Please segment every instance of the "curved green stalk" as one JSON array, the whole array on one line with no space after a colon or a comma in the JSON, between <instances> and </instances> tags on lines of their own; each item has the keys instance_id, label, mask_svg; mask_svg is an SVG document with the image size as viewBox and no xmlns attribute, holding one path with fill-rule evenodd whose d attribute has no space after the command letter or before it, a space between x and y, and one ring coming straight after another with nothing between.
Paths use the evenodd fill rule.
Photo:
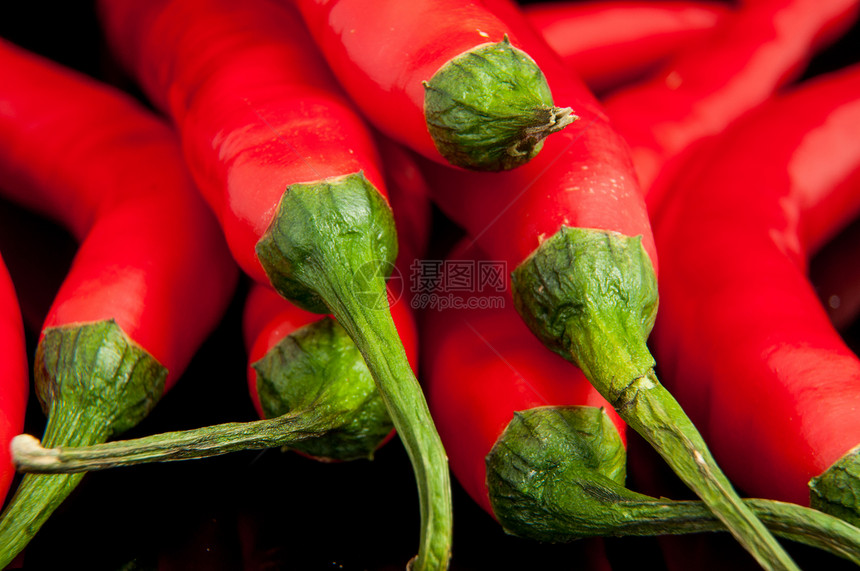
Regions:
<instances>
[{"instance_id":1,"label":"curved green stalk","mask_svg":"<svg viewBox=\"0 0 860 571\"><path fill-rule=\"evenodd\" d=\"M176 461L205 458L237 451L293 446L304 441L321 437L331 430L342 426L349 417L351 412L344 410L339 411L311 405L306 409L301 409L275 418L255 421L226 423L195 429L163 433L127 440L121 440L90 445L66 445L47 448L28 435L18 435L12 441L13 459L19 471L38 473L66 474L100 470L146 463Z\"/></svg>"},{"instance_id":2,"label":"curved green stalk","mask_svg":"<svg viewBox=\"0 0 860 571\"><path fill-rule=\"evenodd\" d=\"M451 496L447 457L420 387L410 366L390 313L386 293L385 281L396 255L397 245L393 219L387 203L362 173L309 184L295 184L286 190L270 227L257 244L257 254L273 286L285 297L311 311L331 313L350 335L366 362L412 464L418 486L421 517L421 535L418 555L411 566L413 570L446 569L450 556L452 532Z\"/></svg>"},{"instance_id":3,"label":"curved green stalk","mask_svg":"<svg viewBox=\"0 0 860 571\"><path fill-rule=\"evenodd\" d=\"M764 568L797 571L797 567L769 531L737 494L713 458L700 434L673 396L661 385L654 371L655 364L646 343L657 312L657 283L651 261L641 244L641 239L602 230L562 227L560 231L545 241L513 272L512 281L517 309L531 329L548 347L580 367L588 379L627 423L650 443L679 476L705 503Z\"/></svg>"},{"instance_id":4,"label":"curved green stalk","mask_svg":"<svg viewBox=\"0 0 860 571\"><path fill-rule=\"evenodd\" d=\"M487 457L487 479L492 507L501 524L509 533L545 542L567 542L586 537L631 536L649 536L719 531L726 531L725 527L702 502L658 499L634 492L624 487L624 449L620 437L606 414L600 409L589 407L545 407L517 413ZM840 519L810 508L771 500L752 499L743 501L770 530L784 538L824 550L860 565L860 530Z\"/></svg>"}]
</instances>

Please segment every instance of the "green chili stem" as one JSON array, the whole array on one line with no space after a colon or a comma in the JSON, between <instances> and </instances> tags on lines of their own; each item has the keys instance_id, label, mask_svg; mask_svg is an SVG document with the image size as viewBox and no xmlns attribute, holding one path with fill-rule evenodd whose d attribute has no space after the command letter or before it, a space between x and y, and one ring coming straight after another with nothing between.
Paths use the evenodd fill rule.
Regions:
<instances>
[{"instance_id":1,"label":"green chili stem","mask_svg":"<svg viewBox=\"0 0 860 571\"><path fill-rule=\"evenodd\" d=\"M14 460L19 471L47 473L69 473L99 470L145 463L197 459L226 454L231 452L287 446L311 438L315 438L340 425L347 415L334 413L320 414L318 408L311 406L306 410L299 410L271 419L247 422L226 423L202 428L171 432L133 439L116 441L88 446L64 446L45 448L28 435L21 435L13 440Z\"/></svg>"},{"instance_id":2,"label":"green chili stem","mask_svg":"<svg viewBox=\"0 0 860 571\"><path fill-rule=\"evenodd\" d=\"M0 516L0 568L5 568L36 534L51 515L76 487L84 474L27 474L23 478L9 504ZM51 404L43 440L47 446L65 445L69 446L90 445L106 440L110 432L110 421L97 414L83 413L62 399Z\"/></svg>"},{"instance_id":3,"label":"green chili stem","mask_svg":"<svg viewBox=\"0 0 860 571\"><path fill-rule=\"evenodd\" d=\"M860 526L860 498L854 491L860 489L860 444L845 454L821 474L811 479L809 483L810 493L810 505L817 509L841 518L855 525Z\"/></svg>"},{"instance_id":4,"label":"green chili stem","mask_svg":"<svg viewBox=\"0 0 860 571\"><path fill-rule=\"evenodd\" d=\"M452 521L450 481L447 457L420 386L413 373L399 339L395 326L388 309L380 310L365 307L354 299L337 296L331 308L336 319L349 333L368 364L400 438L410 458L418 485L422 531L418 556L410 567L414 570L447 568L450 552Z\"/></svg>"},{"instance_id":5,"label":"green chili stem","mask_svg":"<svg viewBox=\"0 0 860 571\"><path fill-rule=\"evenodd\" d=\"M784 502L760 499L747 499L743 501L771 531L786 539L826 551L860 565L860 530L847 522L814 509ZM659 500L627 491L630 497L620 501L612 508L617 511L614 527L605 529L603 536L654 536L668 534L680 534L721 531L727 530L703 502Z\"/></svg>"},{"instance_id":6,"label":"green chili stem","mask_svg":"<svg viewBox=\"0 0 860 571\"><path fill-rule=\"evenodd\" d=\"M619 413L625 421L651 444L681 478L701 499L758 561L764 568L794 570L799 569L752 511L739 497L713 458L700 434L672 395L659 383L653 370L649 370L647 376L632 383L627 393L631 397L619 405Z\"/></svg>"},{"instance_id":7,"label":"green chili stem","mask_svg":"<svg viewBox=\"0 0 860 571\"><path fill-rule=\"evenodd\" d=\"M418 487L421 517L421 528L418 557L409 565L416 571L448 569L452 536L451 493L447 458L420 387L410 366L390 313L385 281L396 255L397 243L392 214L386 200L361 172L305 184L290 185L282 197L276 214L266 232L257 243L256 252L272 284L280 294L308 310L331 314L349 334L364 358L412 464Z\"/></svg>"}]
</instances>

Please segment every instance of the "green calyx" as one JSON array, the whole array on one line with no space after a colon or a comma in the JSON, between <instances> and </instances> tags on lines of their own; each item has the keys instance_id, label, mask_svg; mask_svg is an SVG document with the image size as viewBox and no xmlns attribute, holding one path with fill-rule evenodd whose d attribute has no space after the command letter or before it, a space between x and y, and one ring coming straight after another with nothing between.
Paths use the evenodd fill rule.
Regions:
<instances>
[{"instance_id":1,"label":"green calyx","mask_svg":"<svg viewBox=\"0 0 860 571\"><path fill-rule=\"evenodd\" d=\"M362 356L345 330L333 319L326 317L298 330L284 338L253 366L257 373L257 386L265 417L271 418L313 407L331 408L335 411L348 411L349 416L342 425L319 437L297 442L290 447L319 459L344 461L362 458L372 458L374 452L391 432L393 424Z\"/></svg>"},{"instance_id":2,"label":"green calyx","mask_svg":"<svg viewBox=\"0 0 860 571\"><path fill-rule=\"evenodd\" d=\"M484 44L467 51L447 62L425 84L425 98L424 109L427 125L437 150L453 165L480 171L498 171L511 169L526 163L539 153L546 136L561 130L577 119L570 108L554 107L549 87L541 70L529 55L511 45L506 35L501 42Z\"/></svg>"},{"instance_id":3,"label":"green calyx","mask_svg":"<svg viewBox=\"0 0 860 571\"><path fill-rule=\"evenodd\" d=\"M487 480L492 510L507 533L551 543L567 541L574 535L581 537L592 534L585 531L574 533L570 529L587 528L605 516L606 512L600 504L597 509L591 509L584 500L595 501L591 491L597 486L593 482L596 476L623 484L626 472L626 452L618 432L602 409L591 407L543 407L517 412L486 458Z\"/></svg>"},{"instance_id":4,"label":"green calyx","mask_svg":"<svg viewBox=\"0 0 860 571\"><path fill-rule=\"evenodd\" d=\"M320 292L321 282L338 282L356 288L363 302L372 305L380 303L380 290L384 298L384 280L389 274L397 255L397 236L390 207L376 188L360 173L304 184L295 184L288 187L282 197L270 226L255 246L257 255L273 286L281 295L307 310L319 313L329 313L328 303Z\"/></svg>"},{"instance_id":5,"label":"green calyx","mask_svg":"<svg viewBox=\"0 0 860 571\"><path fill-rule=\"evenodd\" d=\"M150 411L163 394L167 369L146 351L129 338L112 319L91 323L51 328L47 329L37 349L35 361L35 379L37 395L44 411L50 418L58 409L66 410L75 416L82 414L103 419L108 437L118 434L138 424Z\"/></svg>"},{"instance_id":6,"label":"green calyx","mask_svg":"<svg viewBox=\"0 0 860 571\"><path fill-rule=\"evenodd\" d=\"M641 237L630 237L614 232L563 226L555 235L545 241L511 274L515 306L530 328L544 344L560 355L575 362L592 382L606 380L605 386L595 386L617 408L629 388L629 380L643 378L655 365L645 343L655 321L658 304L657 283L650 259L641 244Z\"/></svg>"},{"instance_id":7,"label":"green calyx","mask_svg":"<svg viewBox=\"0 0 860 571\"><path fill-rule=\"evenodd\" d=\"M811 507L838 517L860 527L860 445L849 451L822 474L814 478L809 482Z\"/></svg>"},{"instance_id":8,"label":"green calyx","mask_svg":"<svg viewBox=\"0 0 860 571\"><path fill-rule=\"evenodd\" d=\"M653 326L658 305L657 282L650 259L641 244L641 238L597 229L563 227L543 243L511 274L515 306L531 330L551 349L580 367L590 382L615 409L628 425L642 435L761 565L769 569L798 570L796 565L763 524L737 494L713 458L699 432L673 396L661 385L654 372L655 363L647 346L647 338Z\"/></svg>"},{"instance_id":9,"label":"green calyx","mask_svg":"<svg viewBox=\"0 0 860 571\"><path fill-rule=\"evenodd\" d=\"M487 480L490 499L496 517L508 533L542 542L563 543L587 537L646 536L722 531L727 530L702 502L659 499L634 492L624 487L625 451L618 433L603 410L592 407L542 407L517 413L497 441L487 458ZM860 529L837 518L809 508L782 502L755 499L744 501L773 532L787 539L815 547L860 564Z\"/></svg>"}]
</instances>

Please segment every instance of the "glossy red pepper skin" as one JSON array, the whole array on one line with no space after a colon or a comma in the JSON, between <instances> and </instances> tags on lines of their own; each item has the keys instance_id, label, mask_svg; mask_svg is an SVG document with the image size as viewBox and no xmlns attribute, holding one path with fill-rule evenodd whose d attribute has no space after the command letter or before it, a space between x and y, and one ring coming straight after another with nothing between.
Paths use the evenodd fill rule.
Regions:
<instances>
[{"instance_id":1,"label":"glossy red pepper skin","mask_svg":"<svg viewBox=\"0 0 860 571\"><path fill-rule=\"evenodd\" d=\"M801 238L808 254L815 254L860 216L860 193L857 188L845 184L827 185L837 179L839 174L835 172L817 171L810 173L797 185L796 194L802 214L803 221ZM820 153L817 157L819 164L824 164L831 151L841 154L839 162L852 153L853 143L846 140L844 144L836 145L836 151L823 149L808 152L809 154ZM817 179L809 182L807 178ZM856 237L856 231L852 234ZM809 157L810 162L814 159Z\"/></svg>"},{"instance_id":2,"label":"glossy red pepper skin","mask_svg":"<svg viewBox=\"0 0 860 571\"><path fill-rule=\"evenodd\" d=\"M4 262L0 257L0 345L3 357L0 361L0 378L2 382L0 389L0 498L5 498L15 473L9 449L9 444L12 438L23 430L24 419L29 392L29 367L21 313L15 289Z\"/></svg>"},{"instance_id":3,"label":"glossy red pepper skin","mask_svg":"<svg viewBox=\"0 0 860 571\"><path fill-rule=\"evenodd\" d=\"M697 2L655 2L631 0L590 2L544 2L524 5L523 10L530 24L538 30L549 45L576 74L595 92L603 93L629 82L644 78L693 43L707 36L730 10L727 6L715 3Z\"/></svg>"},{"instance_id":4,"label":"glossy red pepper skin","mask_svg":"<svg viewBox=\"0 0 860 571\"><path fill-rule=\"evenodd\" d=\"M450 171L427 166L426 172L431 185L432 198L445 214L465 229L478 245L492 260L504 260L512 270L529 256L545 239L554 235L562 225L610 230L630 236L642 235L644 246L656 268L657 258L647 214L626 143L613 128L607 115L586 86L568 70L537 34L529 27L516 7L505 1L483 2L518 35L544 73L555 98L571 105L580 119L572 126L547 138L542 152L526 165L509 172L488 174Z\"/></svg>"},{"instance_id":5,"label":"glossy red pepper skin","mask_svg":"<svg viewBox=\"0 0 860 571\"><path fill-rule=\"evenodd\" d=\"M652 338L667 384L702 427L723 467L747 493L805 504L809 502L808 481L823 472L860 441L860 417L855 413L860 405L860 362L839 338L805 275L808 247L819 239L805 223L803 199L808 196L860 188L860 149L853 134L860 126L860 69L854 67L773 100L721 138L718 152L694 174L679 179L678 195L669 202L657 228L659 251L665 263L661 281L663 303Z\"/></svg>"},{"instance_id":6,"label":"glossy red pepper skin","mask_svg":"<svg viewBox=\"0 0 860 571\"><path fill-rule=\"evenodd\" d=\"M1 44L4 68L18 80L4 86L2 97L7 113L0 116L0 135L4 148L0 169L3 196L63 224L82 244L45 320L44 328L114 318L124 331L169 370L166 387L173 386L201 342L216 325L236 283L237 273L217 224L195 190L182 160L178 144L170 128L127 96L8 44ZM153 172L150 178L140 172Z\"/></svg>"},{"instance_id":7,"label":"glossy red pepper skin","mask_svg":"<svg viewBox=\"0 0 860 571\"><path fill-rule=\"evenodd\" d=\"M404 279L409 275L412 264L427 252L431 235L432 213L431 192L428 184L414 155L396 142L384 136L378 136L376 140L384 168L384 175L389 191L389 197L398 233L398 256L395 264L399 273L399 278ZM389 283L390 287L396 284Z\"/></svg>"},{"instance_id":8,"label":"glossy red pepper skin","mask_svg":"<svg viewBox=\"0 0 860 571\"><path fill-rule=\"evenodd\" d=\"M446 63L466 51L489 42L500 42L506 34L513 45L530 53L514 31L479 1L429 0L375 3L370 10L368 3L358 0L295 0L294 4L299 8L310 31L332 70L363 114L382 132L426 157L444 164L449 163L438 151L428 130L425 117L425 83Z\"/></svg>"},{"instance_id":9,"label":"glossy red pepper skin","mask_svg":"<svg viewBox=\"0 0 860 571\"><path fill-rule=\"evenodd\" d=\"M858 10L857 0L764 0L746 3L723 19L713 33L692 44L654 78L614 94L604 103L616 127L630 144L635 165L652 214L656 216L675 171L687 167L686 160L692 150L720 132L734 120L764 101L781 86L795 78L803 69L814 52L846 30L856 18Z\"/></svg>"},{"instance_id":10,"label":"glossy red pepper skin","mask_svg":"<svg viewBox=\"0 0 860 571\"><path fill-rule=\"evenodd\" d=\"M342 95L295 13L268 1L237 4L222 0L159 1L142 3L129 0L101 0L101 16L110 42L152 101L171 117L180 134L186 159L199 188L219 219L229 245L240 267L258 282L269 283L255 252L255 245L266 230L287 185L355 173L361 171L380 192L386 193L373 137Z\"/></svg>"}]
</instances>

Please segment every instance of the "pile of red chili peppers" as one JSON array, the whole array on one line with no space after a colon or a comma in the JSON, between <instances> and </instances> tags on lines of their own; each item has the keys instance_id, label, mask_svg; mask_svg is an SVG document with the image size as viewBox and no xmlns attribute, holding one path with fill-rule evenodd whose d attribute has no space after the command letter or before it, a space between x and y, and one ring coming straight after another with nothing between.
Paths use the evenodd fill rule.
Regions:
<instances>
[{"instance_id":1,"label":"pile of red chili peppers","mask_svg":"<svg viewBox=\"0 0 860 571\"><path fill-rule=\"evenodd\" d=\"M35 1L19 13L0 8L0 399L0 568L192 569L641 569L846 569L860 565L860 72L859 0L561 0L413 0L409 2L348 0L100 0L53 14L69 22L59 34L44 27L46 7Z\"/></svg>"}]
</instances>

